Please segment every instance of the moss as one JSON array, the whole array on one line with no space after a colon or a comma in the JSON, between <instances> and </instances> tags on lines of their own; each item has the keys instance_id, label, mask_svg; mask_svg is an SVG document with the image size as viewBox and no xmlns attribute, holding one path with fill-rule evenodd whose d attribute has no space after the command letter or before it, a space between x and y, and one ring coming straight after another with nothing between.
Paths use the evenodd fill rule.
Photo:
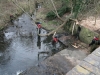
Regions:
<instances>
[{"instance_id":1,"label":"moss","mask_svg":"<svg viewBox=\"0 0 100 75\"><path fill-rule=\"evenodd\" d=\"M84 27L80 27L82 28L80 34L80 40L88 44L90 43L94 36L97 36L98 34Z\"/></svg>"},{"instance_id":2,"label":"moss","mask_svg":"<svg viewBox=\"0 0 100 75\"><path fill-rule=\"evenodd\" d=\"M90 43L94 36L98 36L99 34L88 29L80 25L78 26L81 26L81 30L79 34L80 40L85 43L89 44ZM70 34L72 32L73 24L74 22L70 20L69 20L64 27L65 31L69 32ZM74 31L74 35L76 35L77 31L78 25L75 25L74 29L73 33Z\"/></svg>"},{"instance_id":3,"label":"moss","mask_svg":"<svg viewBox=\"0 0 100 75\"><path fill-rule=\"evenodd\" d=\"M100 46L94 44L94 45L91 46L89 51L92 52L98 47Z\"/></svg>"},{"instance_id":4,"label":"moss","mask_svg":"<svg viewBox=\"0 0 100 75\"><path fill-rule=\"evenodd\" d=\"M94 36L99 36L100 39L100 35L99 34L88 29L80 25L79 26L81 26L81 30L79 34L80 40L81 41L87 44L89 44L92 40ZM65 30L70 33L72 32L73 22L72 21L68 21L66 25L64 27ZM98 46L99 45L94 45L92 46L91 46L89 51L91 52L95 50ZM79 25L75 25L74 32L75 33L72 35L76 35L78 27L78 26Z\"/></svg>"},{"instance_id":5,"label":"moss","mask_svg":"<svg viewBox=\"0 0 100 75\"><path fill-rule=\"evenodd\" d=\"M75 21L69 20L66 24L65 26L64 24L64 28L67 32L72 33L72 30L74 22ZM74 28L74 31L73 31L75 35L77 27L76 25Z\"/></svg>"}]
</instances>

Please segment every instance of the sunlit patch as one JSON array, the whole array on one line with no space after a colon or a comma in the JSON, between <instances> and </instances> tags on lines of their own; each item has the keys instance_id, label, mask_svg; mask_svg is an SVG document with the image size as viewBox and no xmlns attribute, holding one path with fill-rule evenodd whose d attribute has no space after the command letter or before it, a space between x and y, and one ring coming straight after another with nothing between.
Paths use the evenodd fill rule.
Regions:
<instances>
[{"instance_id":1,"label":"sunlit patch","mask_svg":"<svg viewBox=\"0 0 100 75\"><path fill-rule=\"evenodd\" d=\"M24 71L20 70L18 71L17 71L16 75L18 75Z\"/></svg>"},{"instance_id":2,"label":"sunlit patch","mask_svg":"<svg viewBox=\"0 0 100 75\"><path fill-rule=\"evenodd\" d=\"M14 36L15 32L7 32L9 33L4 33L6 39L11 39L15 37L15 34Z\"/></svg>"}]
</instances>

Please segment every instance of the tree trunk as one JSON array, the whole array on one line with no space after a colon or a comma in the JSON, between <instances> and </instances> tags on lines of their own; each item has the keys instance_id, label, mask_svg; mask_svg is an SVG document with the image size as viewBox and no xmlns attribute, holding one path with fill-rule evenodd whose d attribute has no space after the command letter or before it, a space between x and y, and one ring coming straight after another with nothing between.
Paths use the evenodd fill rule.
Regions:
<instances>
[{"instance_id":1,"label":"tree trunk","mask_svg":"<svg viewBox=\"0 0 100 75\"><path fill-rule=\"evenodd\" d=\"M73 32L75 28L76 22L74 22L72 30L72 34L73 36Z\"/></svg>"}]
</instances>

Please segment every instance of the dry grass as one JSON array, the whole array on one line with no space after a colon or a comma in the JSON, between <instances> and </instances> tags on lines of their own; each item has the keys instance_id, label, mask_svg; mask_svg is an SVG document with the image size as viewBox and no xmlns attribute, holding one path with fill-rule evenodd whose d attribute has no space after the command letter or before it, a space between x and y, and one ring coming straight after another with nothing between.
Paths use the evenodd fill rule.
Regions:
<instances>
[{"instance_id":1,"label":"dry grass","mask_svg":"<svg viewBox=\"0 0 100 75\"><path fill-rule=\"evenodd\" d=\"M8 25L9 20L10 22L10 17L9 17L11 14L15 16L13 17L18 17L19 14L20 16L23 12L20 8L16 7L16 5L11 1L13 0L5 0L0 0L0 29ZM57 20L49 21L45 20L46 14L48 12L48 8L44 8L46 4L45 5L46 0L37 0L35 1L42 2L44 3L42 7L37 13L37 14L36 18L40 21L42 22L43 26L49 30L53 30L55 28L59 25L60 25L60 22ZM31 13L35 10L35 8L34 1L36 0L29 0L31 2L27 2L29 1L27 0L14 0L12 1L17 1L18 4L22 7L23 7L24 10ZM56 4L58 8L59 8L59 6L61 5L58 0L55 4ZM53 9L51 8L53 7L49 8L49 11ZM51 4L50 2L49 4Z\"/></svg>"},{"instance_id":2,"label":"dry grass","mask_svg":"<svg viewBox=\"0 0 100 75\"><path fill-rule=\"evenodd\" d=\"M13 5L15 4L10 0L0 0L0 29L6 26L7 25L9 24L6 24L10 21L10 17L9 17L11 14L15 16L13 17L18 17L18 15L20 15L24 12L19 8L15 6L17 5ZM29 0L16 0L17 1L19 5L25 9L25 11L30 11L31 14L34 9L34 0L30 0L30 5L28 1ZM16 1L14 0L12 0L14 1ZM17 14L17 15L16 16L16 14Z\"/></svg>"}]
</instances>

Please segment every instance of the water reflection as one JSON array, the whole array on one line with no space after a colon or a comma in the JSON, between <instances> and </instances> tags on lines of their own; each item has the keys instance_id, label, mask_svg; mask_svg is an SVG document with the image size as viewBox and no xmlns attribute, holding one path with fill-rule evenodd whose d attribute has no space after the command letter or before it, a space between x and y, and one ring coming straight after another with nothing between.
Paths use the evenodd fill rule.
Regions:
<instances>
[{"instance_id":1,"label":"water reflection","mask_svg":"<svg viewBox=\"0 0 100 75\"><path fill-rule=\"evenodd\" d=\"M37 45L39 48L40 50L41 46L41 40L40 36L37 37L38 41L37 39Z\"/></svg>"},{"instance_id":2,"label":"water reflection","mask_svg":"<svg viewBox=\"0 0 100 75\"><path fill-rule=\"evenodd\" d=\"M37 65L38 61L38 52L46 51L46 50L51 52L53 47L51 44L51 36L47 37L46 36L44 37L37 36L37 32L38 33L36 28L35 25L33 25L30 19L27 15L24 14L20 17L23 18L18 20L20 21L15 20L17 21L14 22L15 26L11 26L7 28L4 32L5 36L5 37L6 38L2 37L4 42L3 43L3 44L0 42L1 43L0 46L0 75L15 75L17 71L24 70L28 69L29 68L34 65ZM46 30L42 29L41 30L41 34L46 34L47 32ZM20 28L16 28L16 24L18 27L22 27ZM42 61L44 60L42 59L44 58L40 57ZM0 37L0 41L3 40Z\"/></svg>"}]
</instances>

